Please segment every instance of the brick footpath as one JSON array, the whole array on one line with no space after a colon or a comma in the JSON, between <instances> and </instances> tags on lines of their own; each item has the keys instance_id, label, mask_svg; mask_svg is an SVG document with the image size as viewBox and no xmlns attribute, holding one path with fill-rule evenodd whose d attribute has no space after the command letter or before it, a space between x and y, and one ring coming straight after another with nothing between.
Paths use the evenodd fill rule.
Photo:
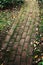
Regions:
<instances>
[{"instance_id":1,"label":"brick footpath","mask_svg":"<svg viewBox=\"0 0 43 65\"><path fill-rule=\"evenodd\" d=\"M31 41L31 36L32 36L33 30L35 30L34 28L37 24L36 24L36 21L38 21L38 16L40 15L38 13L39 11L37 11L38 9L37 5L36 5L37 3L36 3L36 0L35 1L34 0L32 1L32 0L30 0L29 1L27 0L28 3L29 4L29 6L30 7L29 10L27 10L27 12L22 14L22 17L24 17L23 20L20 20L19 24L17 26L16 29L13 31L13 33L11 31L12 34L8 42L8 41L5 39L5 42L2 44L2 48L1 49L3 52L0 51L1 52L0 55L1 57L0 57L2 61L1 61L3 65L32 65L32 57L31 56L33 51L33 48L31 47L30 42ZM33 5L31 6L31 5ZM23 14L25 14L23 15ZM33 36L35 36L33 35ZM30 3L30 4L29 3ZM36 14L37 14L37 15ZM25 16L25 17L24 16ZM3 59L2 59L3 58Z\"/></svg>"}]
</instances>

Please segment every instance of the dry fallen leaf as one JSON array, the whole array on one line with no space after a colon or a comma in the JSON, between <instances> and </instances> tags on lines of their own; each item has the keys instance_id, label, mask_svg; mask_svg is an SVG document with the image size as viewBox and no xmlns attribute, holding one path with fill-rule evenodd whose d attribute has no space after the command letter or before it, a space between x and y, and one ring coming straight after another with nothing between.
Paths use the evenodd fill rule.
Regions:
<instances>
[{"instance_id":1,"label":"dry fallen leaf","mask_svg":"<svg viewBox=\"0 0 43 65\"><path fill-rule=\"evenodd\" d=\"M38 55L36 55L35 58L38 58Z\"/></svg>"}]
</instances>

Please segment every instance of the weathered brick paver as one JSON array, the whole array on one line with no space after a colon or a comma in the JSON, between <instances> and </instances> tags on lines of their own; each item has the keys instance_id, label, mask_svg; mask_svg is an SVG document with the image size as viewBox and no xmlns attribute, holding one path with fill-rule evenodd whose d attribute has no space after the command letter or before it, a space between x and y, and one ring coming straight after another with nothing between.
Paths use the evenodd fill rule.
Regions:
<instances>
[{"instance_id":1,"label":"weathered brick paver","mask_svg":"<svg viewBox=\"0 0 43 65\"><path fill-rule=\"evenodd\" d=\"M33 33L33 31L34 29L35 31L34 26L36 26L36 22L35 19L37 18L36 15L38 16L37 8L38 10L38 8L36 4L37 4L36 0L27 0L27 2L28 6L26 6L30 9L25 10L23 14L22 12L21 18L22 17L18 24L17 25L16 29L12 31L12 34L10 40L9 38L9 42L7 38L6 40L5 38L5 42L3 42L1 50L3 51L7 51L6 52L9 58L7 60L7 56L4 60L3 63L5 65L32 65L31 62L32 64L32 59L31 54L32 56L33 48L31 46L30 41L32 37L32 35L35 37L32 33ZM2 60L2 55L3 56L1 51L0 55L1 57L0 57ZM26 14L25 12L26 10ZM8 36L6 37L8 38ZM8 54L9 52L9 56ZM11 30L12 30L12 29L11 28ZM5 53L5 55L6 55L6 54ZM5 62L4 63L4 61L5 61Z\"/></svg>"},{"instance_id":2,"label":"weathered brick paver","mask_svg":"<svg viewBox=\"0 0 43 65\"><path fill-rule=\"evenodd\" d=\"M28 33L24 32L23 31L22 38L26 38L26 34Z\"/></svg>"}]
</instances>

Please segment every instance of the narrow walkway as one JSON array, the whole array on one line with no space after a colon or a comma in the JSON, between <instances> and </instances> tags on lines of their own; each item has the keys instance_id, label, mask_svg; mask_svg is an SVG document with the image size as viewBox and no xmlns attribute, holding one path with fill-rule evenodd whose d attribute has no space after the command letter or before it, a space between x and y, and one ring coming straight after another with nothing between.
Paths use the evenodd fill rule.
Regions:
<instances>
[{"instance_id":1,"label":"narrow walkway","mask_svg":"<svg viewBox=\"0 0 43 65\"><path fill-rule=\"evenodd\" d=\"M3 52L2 53L5 52L5 56L3 57L3 60L2 60L4 65L31 65L32 62L32 59L31 56L28 55L32 55L32 51L33 51L32 48L30 47L30 40L32 35L32 36L33 30L36 24L37 25L37 21L39 20L39 8L38 8L38 3L36 2L36 0L28 0L26 1L28 6L27 6L27 12L25 13L26 10L24 10L24 12L22 13L21 17L22 17L22 20L20 20L15 30L12 31L13 28L10 31L12 31L11 33L11 37L9 38L9 42L8 39L7 39L8 37L6 37L5 41L3 42L1 50L3 50ZM14 27L14 24L13 24L13 27ZM25 7L26 8L26 7ZM5 51L4 50L5 50Z\"/></svg>"}]
</instances>

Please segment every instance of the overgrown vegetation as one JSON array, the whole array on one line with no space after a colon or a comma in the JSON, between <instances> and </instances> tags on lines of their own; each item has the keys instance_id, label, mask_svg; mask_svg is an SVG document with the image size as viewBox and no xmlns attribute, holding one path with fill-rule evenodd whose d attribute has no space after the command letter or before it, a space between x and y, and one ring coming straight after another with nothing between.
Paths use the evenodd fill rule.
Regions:
<instances>
[{"instance_id":1,"label":"overgrown vegetation","mask_svg":"<svg viewBox=\"0 0 43 65\"><path fill-rule=\"evenodd\" d=\"M0 0L0 30L3 30L8 24L8 26L12 24L13 22L14 21L15 21L16 16L17 18L18 11L21 7L21 3L24 3L24 0ZM18 4L20 5L17 5ZM18 9L18 7L19 7L19 8ZM10 8L11 8L11 9L10 10Z\"/></svg>"},{"instance_id":2,"label":"overgrown vegetation","mask_svg":"<svg viewBox=\"0 0 43 65\"><path fill-rule=\"evenodd\" d=\"M20 4L24 3L24 0L0 0L0 8L4 8L8 7L6 8L11 7L17 5L15 4Z\"/></svg>"},{"instance_id":3,"label":"overgrown vegetation","mask_svg":"<svg viewBox=\"0 0 43 65\"><path fill-rule=\"evenodd\" d=\"M33 51L33 65L43 65L43 6L42 8L43 4L43 0L40 0L39 4L40 8L40 18L39 31L38 30L39 34L36 35L36 40L33 45L34 50Z\"/></svg>"}]
</instances>

